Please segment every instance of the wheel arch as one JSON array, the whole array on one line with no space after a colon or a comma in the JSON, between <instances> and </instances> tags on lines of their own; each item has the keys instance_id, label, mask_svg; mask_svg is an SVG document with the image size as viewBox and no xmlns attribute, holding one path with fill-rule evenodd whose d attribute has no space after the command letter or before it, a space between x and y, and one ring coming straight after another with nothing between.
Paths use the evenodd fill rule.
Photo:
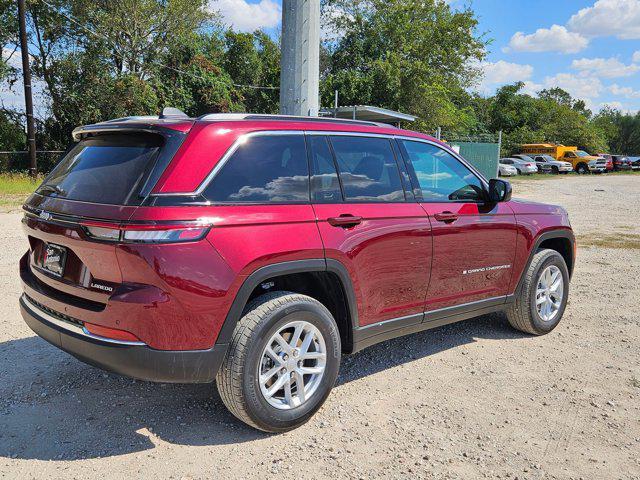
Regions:
<instances>
[{"instance_id":1,"label":"wheel arch","mask_svg":"<svg viewBox=\"0 0 640 480\"><path fill-rule=\"evenodd\" d=\"M347 268L338 260L319 258L284 262L268 265L257 269L246 278L237 292L216 340L216 344L229 344L236 325L242 316L246 306L253 298L270 291L284 290L307 295L323 303L335 318L341 337L343 353L353 352L354 330L358 323L358 314L356 296Z\"/></svg>"},{"instance_id":2,"label":"wheel arch","mask_svg":"<svg viewBox=\"0 0 640 480\"><path fill-rule=\"evenodd\" d=\"M557 251L564 259L571 277L573 272L575 260L575 238L573 232L569 229L555 229L541 234L536 238L530 251L529 256L514 291L514 295L519 293L522 287L525 275L530 266L534 256L539 249L548 248Z\"/></svg>"}]
</instances>

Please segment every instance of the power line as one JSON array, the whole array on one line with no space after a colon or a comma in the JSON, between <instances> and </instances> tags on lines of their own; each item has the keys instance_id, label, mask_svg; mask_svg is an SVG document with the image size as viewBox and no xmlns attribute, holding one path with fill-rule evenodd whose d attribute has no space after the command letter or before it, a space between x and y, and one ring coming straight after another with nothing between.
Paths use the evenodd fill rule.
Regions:
<instances>
[{"instance_id":1,"label":"power line","mask_svg":"<svg viewBox=\"0 0 640 480\"><path fill-rule=\"evenodd\" d=\"M55 7L45 0L40 0L45 4L73 23L74 23L87 32L99 38L106 40L113 48L117 48L116 46L108 36L97 32L80 23L78 20L63 12L59 12ZM185 71L175 67L165 65L155 60L151 60L152 63L163 68L171 70L181 74L190 76L205 81L210 80L194 73ZM249 85L237 84L232 82L231 85L240 88L246 88L260 90L279 90L280 87L274 86L265 86Z\"/></svg>"}]
</instances>

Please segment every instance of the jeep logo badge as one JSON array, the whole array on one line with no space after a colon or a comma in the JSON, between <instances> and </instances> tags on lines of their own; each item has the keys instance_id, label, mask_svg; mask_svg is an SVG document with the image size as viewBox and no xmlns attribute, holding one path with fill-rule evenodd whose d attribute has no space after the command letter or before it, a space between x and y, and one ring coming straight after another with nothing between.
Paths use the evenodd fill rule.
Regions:
<instances>
[{"instance_id":1,"label":"jeep logo badge","mask_svg":"<svg viewBox=\"0 0 640 480\"><path fill-rule=\"evenodd\" d=\"M46 221L46 220L50 220L52 217L52 215L50 213L43 210L39 214L39 218Z\"/></svg>"}]
</instances>

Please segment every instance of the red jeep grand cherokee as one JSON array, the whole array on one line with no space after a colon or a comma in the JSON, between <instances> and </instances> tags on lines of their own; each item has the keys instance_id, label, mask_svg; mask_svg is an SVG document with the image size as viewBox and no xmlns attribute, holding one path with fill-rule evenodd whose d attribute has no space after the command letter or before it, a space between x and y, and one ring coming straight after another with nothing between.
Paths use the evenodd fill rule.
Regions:
<instances>
[{"instance_id":1,"label":"red jeep grand cherokee","mask_svg":"<svg viewBox=\"0 0 640 480\"><path fill-rule=\"evenodd\" d=\"M512 200L509 183L495 179L489 181L450 148L426 135L367 122L242 114L215 114L193 119L181 115L119 119L75 129L76 143L26 203L23 222L31 247L19 263L24 292L19 302L25 322L41 337L85 362L131 377L162 382L216 382L222 399L235 416L258 429L275 432L292 429L307 421L322 405L336 381L341 357L378 342L496 311L505 311L513 327L536 336L553 330L564 314L575 253L574 238L565 209L555 206Z\"/></svg>"}]
</instances>

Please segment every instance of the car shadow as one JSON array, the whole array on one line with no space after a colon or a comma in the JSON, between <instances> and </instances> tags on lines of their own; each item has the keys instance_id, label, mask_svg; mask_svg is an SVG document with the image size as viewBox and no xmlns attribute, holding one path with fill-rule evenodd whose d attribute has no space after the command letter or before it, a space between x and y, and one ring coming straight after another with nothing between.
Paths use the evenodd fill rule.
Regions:
<instances>
[{"instance_id":1,"label":"car shadow","mask_svg":"<svg viewBox=\"0 0 640 480\"><path fill-rule=\"evenodd\" d=\"M104 372L80 362L37 337L0 342L0 457L47 460L76 460L150 451L163 442L182 445L204 446L241 443L267 437L265 433L259 432L238 421L226 410L213 385L192 385L158 384L133 380ZM474 342L476 338L509 339L524 336L510 328L502 314L493 314L384 342L344 358L336 388L351 381L378 373L401 364L433 355L439 352Z\"/></svg>"}]
</instances>

